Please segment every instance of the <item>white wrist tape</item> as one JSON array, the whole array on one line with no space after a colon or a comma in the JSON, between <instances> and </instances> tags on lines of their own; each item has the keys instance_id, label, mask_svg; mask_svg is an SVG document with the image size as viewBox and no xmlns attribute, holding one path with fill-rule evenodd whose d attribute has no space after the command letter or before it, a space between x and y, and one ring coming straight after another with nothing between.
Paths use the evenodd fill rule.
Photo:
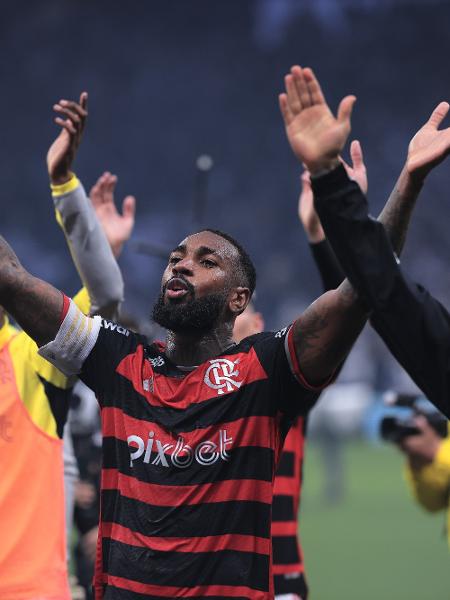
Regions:
<instances>
[{"instance_id":1,"label":"white wrist tape","mask_svg":"<svg viewBox=\"0 0 450 600\"><path fill-rule=\"evenodd\" d=\"M92 318L85 316L71 299L70 305L67 313L54 340L41 347L38 351L40 355L53 364L67 376L79 374L83 364L93 348L97 340L101 323L101 317L97 316Z\"/></svg>"}]
</instances>

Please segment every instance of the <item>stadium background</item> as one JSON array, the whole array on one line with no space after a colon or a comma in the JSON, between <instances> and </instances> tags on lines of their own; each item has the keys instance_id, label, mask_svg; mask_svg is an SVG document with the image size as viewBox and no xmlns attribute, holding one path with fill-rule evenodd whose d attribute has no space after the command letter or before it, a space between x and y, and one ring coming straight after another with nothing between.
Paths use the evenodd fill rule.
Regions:
<instances>
[{"instance_id":1,"label":"stadium background","mask_svg":"<svg viewBox=\"0 0 450 600\"><path fill-rule=\"evenodd\" d=\"M105 168L119 175L119 197L131 192L138 198L138 225L121 261L127 284L127 309L144 319L157 292L163 260L139 253L139 241L170 247L194 227L192 207L196 188L196 158L205 152L213 157L204 222L234 234L250 250L259 271L258 302L270 329L283 325L320 293L319 280L297 218L298 168L287 145L276 102L286 70L294 63L313 66L333 108L345 93L357 94L352 135L362 142L369 174L369 195L374 214L382 207L402 166L409 140L440 100L450 100L450 3L436 0L202 0L130 1L42 0L33 3L19 0L3 4L0 29L2 230L28 268L71 294L76 290L76 276L60 234L54 225L45 166L45 153L56 132L50 107L62 97L75 97L85 88L90 93L90 120L75 169L88 188ZM427 517L412 504L402 481L400 456L390 448L353 440L345 448L347 488L342 502L331 509L322 503L320 476L322 467L313 444L309 451L302 517L306 559L314 599L449 599L450 579L442 517ZM414 218L403 261L408 270L450 307L449 163L444 164L428 180ZM388 387L408 386L380 344L368 333L357 355L353 373L366 373L374 394Z\"/></svg>"}]
</instances>

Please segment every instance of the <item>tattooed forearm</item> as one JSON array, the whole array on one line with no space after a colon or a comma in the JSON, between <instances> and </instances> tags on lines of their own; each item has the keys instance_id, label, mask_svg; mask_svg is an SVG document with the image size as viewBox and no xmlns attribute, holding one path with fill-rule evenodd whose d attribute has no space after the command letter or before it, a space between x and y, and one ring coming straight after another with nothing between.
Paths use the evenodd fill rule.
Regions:
<instances>
[{"instance_id":1,"label":"tattooed forearm","mask_svg":"<svg viewBox=\"0 0 450 600\"><path fill-rule=\"evenodd\" d=\"M378 220L382 222L387 232L394 250L398 256L401 254L406 238L407 232L416 201L422 187L422 184L412 180L405 167L401 173L397 182L385 206L379 216Z\"/></svg>"},{"instance_id":2,"label":"tattooed forearm","mask_svg":"<svg viewBox=\"0 0 450 600\"><path fill-rule=\"evenodd\" d=\"M14 252L4 239L0 235L0 303L17 321L30 336L39 344L43 344L53 339L59 327L62 307L62 294L50 285L32 276L23 268Z\"/></svg>"},{"instance_id":3,"label":"tattooed forearm","mask_svg":"<svg viewBox=\"0 0 450 600\"><path fill-rule=\"evenodd\" d=\"M3 272L3 269L10 269L13 271L22 269L20 262L12 249L3 237L4 236L0 236L0 267ZM3 282L3 276L1 281L0 279L0 286Z\"/></svg>"},{"instance_id":4,"label":"tattooed forearm","mask_svg":"<svg viewBox=\"0 0 450 600\"><path fill-rule=\"evenodd\" d=\"M340 365L347 355L367 320L367 312L362 305L349 282L345 280L338 289L327 292L312 304L295 323L293 332L296 351L301 370L309 383L313 384L319 384L326 380Z\"/></svg>"},{"instance_id":5,"label":"tattooed forearm","mask_svg":"<svg viewBox=\"0 0 450 600\"><path fill-rule=\"evenodd\" d=\"M320 345L320 332L324 330L328 325L327 317L319 313L315 308L313 303L297 322L300 326L294 329L294 341L298 359L307 360L315 356L315 352Z\"/></svg>"}]
</instances>

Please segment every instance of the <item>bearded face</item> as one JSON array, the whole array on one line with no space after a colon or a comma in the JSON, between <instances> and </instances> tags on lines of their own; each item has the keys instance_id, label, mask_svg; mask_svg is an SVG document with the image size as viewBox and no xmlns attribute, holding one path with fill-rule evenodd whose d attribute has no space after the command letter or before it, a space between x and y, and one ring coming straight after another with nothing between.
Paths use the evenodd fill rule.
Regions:
<instances>
[{"instance_id":1,"label":"bearded face","mask_svg":"<svg viewBox=\"0 0 450 600\"><path fill-rule=\"evenodd\" d=\"M210 330L215 326L226 306L227 292L211 293L196 299L194 287L183 278L177 277L177 281L173 283L175 278L166 283L153 308L152 317L155 322L166 329L177 333L204 332ZM169 286L176 291L181 288L186 291L179 297L167 298L166 291ZM179 288L174 287L179 284Z\"/></svg>"},{"instance_id":2,"label":"bearded face","mask_svg":"<svg viewBox=\"0 0 450 600\"><path fill-rule=\"evenodd\" d=\"M156 323L173 332L200 332L205 333L216 327L220 319L231 323L233 317L231 307L231 299L239 287L240 260L237 248L226 239L216 233L206 230L188 236L171 252L162 279L161 293L154 306L152 316Z\"/></svg>"}]
</instances>

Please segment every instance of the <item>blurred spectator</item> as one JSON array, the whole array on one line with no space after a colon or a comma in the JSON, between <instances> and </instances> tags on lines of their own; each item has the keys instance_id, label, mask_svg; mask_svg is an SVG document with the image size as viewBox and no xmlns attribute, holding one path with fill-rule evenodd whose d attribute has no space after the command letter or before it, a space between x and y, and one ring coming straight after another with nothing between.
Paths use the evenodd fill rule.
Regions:
<instances>
[{"instance_id":1,"label":"blurred spectator","mask_svg":"<svg viewBox=\"0 0 450 600\"><path fill-rule=\"evenodd\" d=\"M430 512L447 511L447 525L446 529L449 543L450 545L450 430L447 439L442 439L430 425L425 417L419 415L415 420L415 426L420 430L419 434L405 437L398 446L404 452L407 457L406 474L412 493L419 504L426 510Z\"/></svg>"}]
</instances>

